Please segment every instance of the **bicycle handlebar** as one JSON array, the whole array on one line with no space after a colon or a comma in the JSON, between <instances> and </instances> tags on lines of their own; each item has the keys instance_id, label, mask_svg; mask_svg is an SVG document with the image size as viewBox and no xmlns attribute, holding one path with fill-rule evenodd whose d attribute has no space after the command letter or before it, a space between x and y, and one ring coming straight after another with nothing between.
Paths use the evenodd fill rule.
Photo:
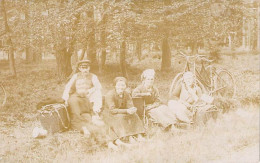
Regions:
<instances>
[{"instance_id":1,"label":"bicycle handlebar","mask_svg":"<svg viewBox=\"0 0 260 163\"><path fill-rule=\"evenodd\" d=\"M183 57L184 57L188 62L190 58L194 58L196 61L197 59L208 62L212 62L214 60L210 60L206 58L206 55L201 55L197 54L192 56L189 56L183 53L184 52L179 52L179 54Z\"/></svg>"}]
</instances>

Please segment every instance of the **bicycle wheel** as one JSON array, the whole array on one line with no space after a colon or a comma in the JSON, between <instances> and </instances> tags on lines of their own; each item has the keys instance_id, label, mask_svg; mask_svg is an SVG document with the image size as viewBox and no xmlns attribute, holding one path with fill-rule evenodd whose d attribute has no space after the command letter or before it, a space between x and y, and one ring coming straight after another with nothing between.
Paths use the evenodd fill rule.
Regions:
<instances>
[{"instance_id":1,"label":"bicycle wheel","mask_svg":"<svg viewBox=\"0 0 260 163\"><path fill-rule=\"evenodd\" d=\"M174 78L171 84L169 92L169 98L171 98L173 91L182 78L183 73L178 73Z\"/></svg>"},{"instance_id":2,"label":"bicycle wheel","mask_svg":"<svg viewBox=\"0 0 260 163\"><path fill-rule=\"evenodd\" d=\"M223 69L221 70L220 70L216 73L217 77L216 76L215 90L217 94L223 97L231 98L234 97L236 92L235 83L232 74L228 71Z\"/></svg>"},{"instance_id":3,"label":"bicycle wheel","mask_svg":"<svg viewBox=\"0 0 260 163\"><path fill-rule=\"evenodd\" d=\"M6 92L3 86L3 85L0 84L0 108L4 107L5 103L6 103L6 99L7 97Z\"/></svg>"}]
</instances>

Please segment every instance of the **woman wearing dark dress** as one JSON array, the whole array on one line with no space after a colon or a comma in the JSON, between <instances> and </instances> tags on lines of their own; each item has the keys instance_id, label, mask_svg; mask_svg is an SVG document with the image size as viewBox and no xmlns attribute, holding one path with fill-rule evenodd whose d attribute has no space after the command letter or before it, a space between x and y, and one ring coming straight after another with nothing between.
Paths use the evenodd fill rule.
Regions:
<instances>
[{"instance_id":1,"label":"woman wearing dark dress","mask_svg":"<svg viewBox=\"0 0 260 163\"><path fill-rule=\"evenodd\" d=\"M134 136L138 136L137 137L138 140L142 140L144 139L141 134L145 132L142 121L140 119L136 112L137 109L134 107L132 99L129 93L126 91L127 83L126 79L123 77L116 77L114 81L115 88L107 93L105 100L106 102L105 108L103 112L103 115L105 123L109 126L109 134L112 141L107 145L109 146L120 145L125 145L125 143L121 141L123 140L121 139L129 138L130 143L131 142L135 141ZM112 143L115 142L115 144Z\"/></svg>"}]
</instances>

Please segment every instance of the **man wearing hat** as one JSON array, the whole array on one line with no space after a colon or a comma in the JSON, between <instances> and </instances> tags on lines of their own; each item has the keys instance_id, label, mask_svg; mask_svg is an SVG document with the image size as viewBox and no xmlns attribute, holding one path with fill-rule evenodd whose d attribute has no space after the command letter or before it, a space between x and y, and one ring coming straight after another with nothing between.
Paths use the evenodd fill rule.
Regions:
<instances>
[{"instance_id":1,"label":"man wearing hat","mask_svg":"<svg viewBox=\"0 0 260 163\"><path fill-rule=\"evenodd\" d=\"M70 106L71 125L72 129L76 129L82 131L87 137L90 133L91 124L99 125L103 125L103 121L101 121L98 115L102 106L102 95L101 91L102 87L96 75L89 72L90 68L90 60L82 60L77 63L76 72L65 86L65 89L62 98L66 101L64 102Z\"/></svg>"}]
</instances>

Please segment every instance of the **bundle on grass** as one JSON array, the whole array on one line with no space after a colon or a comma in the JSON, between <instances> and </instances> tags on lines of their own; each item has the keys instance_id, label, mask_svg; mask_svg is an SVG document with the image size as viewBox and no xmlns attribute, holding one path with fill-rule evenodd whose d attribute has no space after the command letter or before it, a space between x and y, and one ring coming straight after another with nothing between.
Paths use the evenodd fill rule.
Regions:
<instances>
[{"instance_id":1,"label":"bundle on grass","mask_svg":"<svg viewBox=\"0 0 260 163\"><path fill-rule=\"evenodd\" d=\"M50 133L62 132L69 129L70 125L70 119L68 109L66 105L65 107L64 100L60 98L46 98L38 103L36 107L37 107L38 111L39 112L38 117L41 123L42 127Z\"/></svg>"}]
</instances>

